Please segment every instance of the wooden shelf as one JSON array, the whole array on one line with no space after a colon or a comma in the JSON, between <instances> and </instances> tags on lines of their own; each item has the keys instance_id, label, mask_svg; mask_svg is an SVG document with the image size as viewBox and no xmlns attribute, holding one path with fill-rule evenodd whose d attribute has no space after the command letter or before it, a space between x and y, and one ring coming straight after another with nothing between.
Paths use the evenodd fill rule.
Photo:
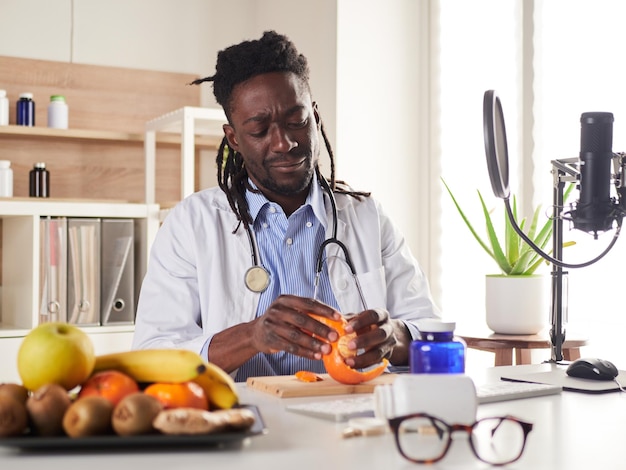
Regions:
<instances>
[{"instance_id":1,"label":"wooden shelf","mask_svg":"<svg viewBox=\"0 0 626 470\"><path fill-rule=\"evenodd\" d=\"M95 213L99 217L146 218L155 215L159 209L158 205L149 205L142 203L130 203L126 201L50 198L0 198L0 217L32 215L39 216L93 217Z\"/></svg>"},{"instance_id":2,"label":"wooden shelf","mask_svg":"<svg viewBox=\"0 0 626 470\"><path fill-rule=\"evenodd\" d=\"M0 126L0 136L24 137L35 138L81 141L121 142L143 144L144 140L144 134L140 133L132 133L116 131L95 130L87 129L58 129L43 127L32 127L12 125ZM195 142L197 147L203 149L216 149L219 145L221 141L221 137L202 136L197 136ZM181 146L181 138L180 133L159 133L156 140L157 144L164 145Z\"/></svg>"}]
</instances>

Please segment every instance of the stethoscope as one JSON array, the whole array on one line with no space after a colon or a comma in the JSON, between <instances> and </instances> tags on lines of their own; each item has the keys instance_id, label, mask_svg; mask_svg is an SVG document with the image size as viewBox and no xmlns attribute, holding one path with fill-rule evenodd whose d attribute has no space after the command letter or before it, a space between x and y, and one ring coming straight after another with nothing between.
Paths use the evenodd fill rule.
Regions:
<instances>
[{"instance_id":1,"label":"stethoscope","mask_svg":"<svg viewBox=\"0 0 626 470\"><path fill-rule=\"evenodd\" d=\"M363 308L366 310L367 306L365 300L356 272L355 268L346 245L337 238L338 216L335 197L329 184L323 176L318 174L320 183L329 196L332 209L332 216L333 224L332 237L326 239L319 247L316 259L316 272L314 284L314 293L313 298L317 298L317 293L324 262L324 251L327 246L331 244L337 245L342 251L345 258L345 262L349 268L356 285ZM251 291L257 293L261 293L269 286L270 280L270 274L266 268L262 266L260 255L255 235L249 223L244 223L249 241L252 259L252 265L245 273L244 280L246 287Z\"/></svg>"}]
</instances>

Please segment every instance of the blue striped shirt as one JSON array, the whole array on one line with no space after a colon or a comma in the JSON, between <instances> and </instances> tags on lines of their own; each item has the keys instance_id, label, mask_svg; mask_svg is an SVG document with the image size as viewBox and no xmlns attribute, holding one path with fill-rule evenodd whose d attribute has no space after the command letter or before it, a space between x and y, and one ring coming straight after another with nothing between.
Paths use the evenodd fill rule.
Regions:
<instances>
[{"instance_id":1,"label":"blue striped shirt","mask_svg":"<svg viewBox=\"0 0 626 470\"><path fill-rule=\"evenodd\" d=\"M310 191L304 204L290 216L286 216L280 205L269 201L260 193L247 192L247 199L251 215L254 221L253 228L257 241L260 257L259 262L270 272L270 283L267 289L261 293L256 316L261 316L279 295L288 294L313 298L316 261L319 248L325 239L326 227L326 215L323 198L323 191L315 179ZM284 352L271 354L258 353L240 367L236 376L236 381L245 381L248 376L289 375L299 370L308 370L320 373L325 372L322 361L307 359ZM325 262L317 293L317 299L338 309L338 305L331 288Z\"/></svg>"}]
</instances>

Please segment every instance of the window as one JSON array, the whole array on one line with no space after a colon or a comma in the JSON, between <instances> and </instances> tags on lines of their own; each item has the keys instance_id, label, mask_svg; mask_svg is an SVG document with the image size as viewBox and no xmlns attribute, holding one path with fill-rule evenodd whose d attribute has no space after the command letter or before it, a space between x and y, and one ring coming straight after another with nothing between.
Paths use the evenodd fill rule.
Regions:
<instances>
[{"instance_id":1,"label":"window","mask_svg":"<svg viewBox=\"0 0 626 470\"><path fill-rule=\"evenodd\" d=\"M440 106L439 134L442 174L480 232L483 227L476 190L480 190L499 216L503 211L503 203L493 197L487 173L482 136L482 95L486 89L497 89L504 107L511 164L511 190L520 199L531 198L533 204L542 203L549 214L552 201L551 160L578 156L580 141L580 114L587 111L611 111L615 117L613 151L626 151L626 110L623 51L624 35L621 21L626 13L626 4L618 0L534 0L530 28L522 28L522 0L439 1L438 28L440 93L438 99ZM626 307L621 299L622 267L626 258L626 240L619 240L614 249L602 260L589 267L569 271L569 331L586 333L592 341L584 353L610 359L619 364L620 357L626 363L626 354L618 347L626 321ZM446 315L455 318L461 323L484 324L484 274L495 273L497 266L480 248L464 225L446 193L442 191L441 208L442 243L441 276L435 283L441 290L441 305ZM565 223L565 240L576 240L577 245L565 250L565 260L573 263L591 260L607 246L614 232L603 234L595 241L591 235L573 230ZM523 154L521 121L531 123L533 174L525 174L520 162ZM532 34L534 56L532 61L522 61L522 44L531 40L522 36ZM578 192L574 191L572 201L578 199ZM523 94L530 85L533 93ZM532 80L531 84L522 82L524 78ZM525 179L533 184L522 185Z\"/></svg>"},{"instance_id":2,"label":"window","mask_svg":"<svg viewBox=\"0 0 626 470\"><path fill-rule=\"evenodd\" d=\"M520 64L517 1L483 0L468 2L462 0L440 1L439 21L440 65L440 121L441 175L450 187L478 232L484 229L482 212L476 190L480 190L483 195L497 211L503 211L503 204L493 196L487 171L482 132L482 106L484 91L495 88L502 99L506 114L509 149L513 161L514 155L519 155L518 125L514 117L519 116ZM456 319L460 323L484 324L484 274L498 274L497 266L480 247L465 226L446 192L442 192L441 209L442 240L440 247L442 255L441 268L442 307L444 314Z\"/></svg>"},{"instance_id":3,"label":"window","mask_svg":"<svg viewBox=\"0 0 626 470\"><path fill-rule=\"evenodd\" d=\"M623 59L624 32L622 20L626 14L626 4L618 0L601 0L590 2L583 0L544 0L535 2L536 33L535 84L536 95L535 110L535 133L537 169L534 178L543 192L542 198L551 197L550 160L578 156L580 151L580 114L589 111L606 111L614 113L613 152L626 152L626 102L624 98L626 63ZM587 333L592 341L586 352L608 359L626 362L626 354L620 344L623 339L621 333L626 325L626 306L620 299L623 288L623 270L626 259L626 242L622 234L617 244L602 260L588 267L569 271L569 329ZM576 240L577 246L565 250L564 257L567 261L580 262L591 260L603 251L613 237L614 231L603 234L595 241L591 235L575 230L570 231L567 222L565 226L565 240Z\"/></svg>"}]
</instances>

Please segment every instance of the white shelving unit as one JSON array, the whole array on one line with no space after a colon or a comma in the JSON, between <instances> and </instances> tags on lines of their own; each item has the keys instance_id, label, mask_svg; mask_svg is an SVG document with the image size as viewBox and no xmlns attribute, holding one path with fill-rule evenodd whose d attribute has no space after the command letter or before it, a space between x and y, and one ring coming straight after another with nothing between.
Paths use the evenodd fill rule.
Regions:
<instances>
[{"instance_id":1,"label":"white shelving unit","mask_svg":"<svg viewBox=\"0 0 626 470\"><path fill-rule=\"evenodd\" d=\"M155 203L156 174L156 132L164 133L177 134L181 135L181 200L194 192L195 171L194 166L195 162L196 136L217 137L221 139L223 135L222 125L228 122L222 109L191 107L184 107L148 121L145 126L144 150L145 154L146 190L145 202L149 204Z\"/></svg>"},{"instance_id":2,"label":"white shelving unit","mask_svg":"<svg viewBox=\"0 0 626 470\"><path fill-rule=\"evenodd\" d=\"M33 199L0 199L0 218L2 218L2 275L3 281L2 304L2 321L0 325L0 338L22 336L39 323L40 284L40 217L86 217L109 218L129 218L136 221L136 229L135 242L138 247L136 280L143 278L150 248L158 227L158 205L129 203L51 200ZM132 331L132 325L85 327L87 330L101 332Z\"/></svg>"},{"instance_id":3,"label":"white shelving unit","mask_svg":"<svg viewBox=\"0 0 626 470\"><path fill-rule=\"evenodd\" d=\"M146 194L144 203L134 203L103 200L93 201L82 199L0 198L0 218L2 222L2 298L0 314L0 355L3 359L0 365L0 382L19 381L15 365L19 346L24 336L39 323L40 291L40 244L41 236L40 221L42 217L61 217L126 218L135 220L136 273L135 282L137 295L147 266L150 249L159 227L162 215L160 206L155 202L157 144L181 144L181 199L194 192L195 168L195 150L201 148L216 148L223 136L222 125L227 121L222 110L203 108L183 107L145 123L145 135L116 132L110 132L74 129L63 132L54 129L40 128L24 129L20 126L0 126L0 134L19 139L36 139L40 141L72 141L78 144L114 141L127 144L144 141ZM133 324L99 326L79 326L92 338L97 354L130 349L134 328Z\"/></svg>"}]
</instances>

